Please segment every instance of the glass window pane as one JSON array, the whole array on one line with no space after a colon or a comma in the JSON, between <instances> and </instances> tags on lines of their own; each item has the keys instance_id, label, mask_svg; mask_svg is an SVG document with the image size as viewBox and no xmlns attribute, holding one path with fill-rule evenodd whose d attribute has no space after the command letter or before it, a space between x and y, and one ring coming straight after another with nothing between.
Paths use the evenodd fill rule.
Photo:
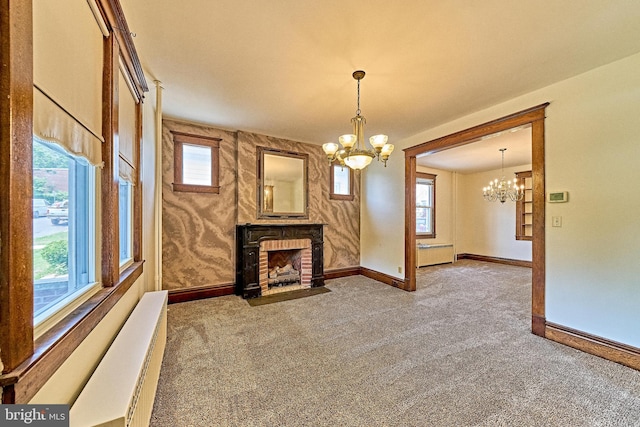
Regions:
<instances>
[{"instance_id":1,"label":"glass window pane","mask_svg":"<svg viewBox=\"0 0 640 427\"><path fill-rule=\"evenodd\" d=\"M132 203L132 185L127 181L121 179L119 185L119 248L120 252L119 259L121 266L132 258Z\"/></svg>"},{"instance_id":2,"label":"glass window pane","mask_svg":"<svg viewBox=\"0 0 640 427\"><path fill-rule=\"evenodd\" d=\"M333 168L334 178L333 182L334 184L333 193L341 195L350 195L350 172L348 167L344 167L334 166Z\"/></svg>"},{"instance_id":3,"label":"glass window pane","mask_svg":"<svg viewBox=\"0 0 640 427\"><path fill-rule=\"evenodd\" d=\"M432 191L433 187L431 182L418 182L416 186L416 205L424 207L432 206L433 202L433 193Z\"/></svg>"},{"instance_id":4,"label":"glass window pane","mask_svg":"<svg viewBox=\"0 0 640 427\"><path fill-rule=\"evenodd\" d=\"M183 144L183 162L182 166L183 174L182 184L199 185L212 185L211 176L212 178L212 151L210 147L187 144Z\"/></svg>"},{"instance_id":5,"label":"glass window pane","mask_svg":"<svg viewBox=\"0 0 640 427\"><path fill-rule=\"evenodd\" d=\"M417 178L416 183L416 233L421 234L430 234L434 233L433 209L434 203L434 179Z\"/></svg>"},{"instance_id":6,"label":"glass window pane","mask_svg":"<svg viewBox=\"0 0 640 427\"><path fill-rule=\"evenodd\" d=\"M92 256L95 243L94 227L92 227L95 203L95 168L89 165L84 159L70 155L56 145L35 139L33 145L33 236L34 316L37 324L49 315L54 306L70 297L95 281L95 263Z\"/></svg>"}]
</instances>

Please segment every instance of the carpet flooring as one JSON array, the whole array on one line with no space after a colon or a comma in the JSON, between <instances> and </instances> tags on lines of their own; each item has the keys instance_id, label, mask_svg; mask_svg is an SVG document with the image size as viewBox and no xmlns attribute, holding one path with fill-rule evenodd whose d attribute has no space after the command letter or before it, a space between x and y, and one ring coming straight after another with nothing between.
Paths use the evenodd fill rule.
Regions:
<instances>
[{"instance_id":1,"label":"carpet flooring","mask_svg":"<svg viewBox=\"0 0 640 427\"><path fill-rule=\"evenodd\" d=\"M466 260L454 264L419 269L417 292L408 293L361 276L354 276L327 281L330 293L252 308L239 297L229 296L170 305L168 310L168 340L152 417L151 426L626 426L640 426L640 372L530 334L531 269Z\"/></svg>"},{"instance_id":2,"label":"carpet flooring","mask_svg":"<svg viewBox=\"0 0 640 427\"><path fill-rule=\"evenodd\" d=\"M325 293L330 292L329 287L317 287L313 288L308 288L296 290L288 292L283 292L265 296L254 298L246 299L246 302L253 307L258 306L296 299L308 297Z\"/></svg>"}]
</instances>

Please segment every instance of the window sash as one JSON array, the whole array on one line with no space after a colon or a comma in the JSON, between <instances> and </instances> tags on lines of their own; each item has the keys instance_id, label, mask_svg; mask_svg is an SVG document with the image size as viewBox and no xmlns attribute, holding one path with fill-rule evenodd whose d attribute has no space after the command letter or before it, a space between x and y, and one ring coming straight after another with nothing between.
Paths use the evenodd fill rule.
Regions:
<instances>
[{"instance_id":1,"label":"window sash","mask_svg":"<svg viewBox=\"0 0 640 427\"><path fill-rule=\"evenodd\" d=\"M39 145L66 157L68 162L67 193L67 234L65 238L67 245L67 263L66 274L59 274L57 278L41 279L34 280L34 306L39 303L38 310L34 309L34 317L35 335L37 336L53 325L52 318L60 318L57 314L61 309L67 312L81 304L85 299L80 300L96 283L97 257L96 222L96 169L88 164L83 158L70 155L61 147L56 144L46 142L34 137L34 147ZM51 286L59 290L63 289L63 284L66 284L66 293L60 294L57 299L49 301L41 301L47 297L51 290L41 288ZM49 218L42 218L38 220L48 225ZM33 251L34 257L37 250L43 249L36 244ZM34 235L34 242L37 243L37 239Z\"/></svg>"},{"instance_id":2,"label":"window sash","mask_svg":"<svg viewBox=\"0 0 640 427\"><path fill-rule=\"evenodd\" d=\"M417 173L415 189L416 193L415 201L416 215L415 227L417 238L435 238L435 202L436 192L435 187L436 175L424 173Z\"/></svg>"},{"instance_id":3,"label":"window sash","mask_svg":"<svg viewBox=\"0 0 640 427\"><path fill-rule=\"evenodd\" d=\"M121 179L119 185L119 256L120 270L124 269L133 263L133 187L130 182Z\"/></svg>"}]
</instances>

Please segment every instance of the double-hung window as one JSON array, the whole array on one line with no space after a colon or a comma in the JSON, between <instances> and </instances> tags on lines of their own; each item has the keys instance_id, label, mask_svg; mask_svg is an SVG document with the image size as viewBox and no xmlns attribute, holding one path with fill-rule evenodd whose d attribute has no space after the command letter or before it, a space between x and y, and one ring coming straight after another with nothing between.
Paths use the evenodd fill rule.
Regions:
<instances>
[{"instance_id":1,"label":"double-hung window","mask_svg":"<svg viewBox=\"0 0 640 427\"><path fill-rule=\"evenodd\" d=\"M436 234L435 229L435 203L436 181L436 175L420 172L416 172L416 236L419 238L435 238Z\"/></svg>"},{"instance_id":2,"label":"double-hung window","mask_svg":"<svg viewBox=\"0 0 640 427\"><path fill-rule=\"evenodd\" d=\"M86 293L96 281L96 237L95 232L96 168L88 163L83 157L69 154L58 144L35 137L33 143L34 199L44 200L47 205L46 214L33 218L34 322L35 326L42 325L62 308Z\"/></svg>"}]
</instances>

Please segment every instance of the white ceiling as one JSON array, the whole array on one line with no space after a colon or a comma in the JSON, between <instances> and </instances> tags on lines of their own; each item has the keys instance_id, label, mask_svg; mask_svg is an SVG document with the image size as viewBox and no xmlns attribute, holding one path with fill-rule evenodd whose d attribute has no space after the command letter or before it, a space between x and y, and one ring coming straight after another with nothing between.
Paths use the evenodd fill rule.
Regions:
<instances>
[{"instance_id":1,"label":"white ceiling","mask_svg":"<svg viewBox=\"0 0 640 427\"><path fill-rule=\"evenodd\" d=\"M163 113L168 117L203 123L230 130L241 130L312 143L337 142L337 136L351 131L350 120L356 109L356 81L350 76L356 68L367 72L361 87L361 112L367 119L366 136L387 133L391 143L446 122L640 51L640 1L608 0L549 0L527 1L499 0L406 0L402 2L342 0L307 1L293 0L254 1L240 0L120 0L149 80L159 79L163 85ZM489 156L500 156L496 145ZM505 156L510 159L515 150L510 147Z\"/></svg>"},{"instance_id":2,"label":"white ceiling","mask_svg":"<svg viewBox=\"0 0 640 427\"><path fill-rule=\"evenodd\" d=\"M505 168L516 166L528 165L532 164L531 137L531 126L516 128L487 136L463 146L418 157L417 164L438 169L468 174L499 169L502 163L501 149L506 147L504 163Z\"/></svg>"}]
</instances>

